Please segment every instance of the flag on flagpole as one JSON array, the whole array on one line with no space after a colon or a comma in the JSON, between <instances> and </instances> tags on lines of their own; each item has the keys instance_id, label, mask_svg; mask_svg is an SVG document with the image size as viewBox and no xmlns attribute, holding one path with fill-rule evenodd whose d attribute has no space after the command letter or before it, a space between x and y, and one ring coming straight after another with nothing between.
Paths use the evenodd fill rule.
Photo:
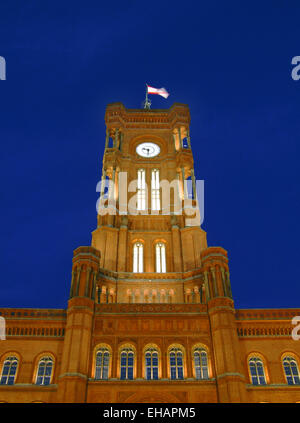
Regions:
<instances>
[{"instance_id":1,"label":"flag on flagpole","mask_svg":"<svg viewBox=\"0 0 300 423\"><path fill-rule=\"evenodd\" d=\"M169 94L166 90L165 88L159 88L159 89L152 87L147 84L147 93L150 94L155 94L165 97L163 98L168 98Z\"/></svg>"}]
</instances>

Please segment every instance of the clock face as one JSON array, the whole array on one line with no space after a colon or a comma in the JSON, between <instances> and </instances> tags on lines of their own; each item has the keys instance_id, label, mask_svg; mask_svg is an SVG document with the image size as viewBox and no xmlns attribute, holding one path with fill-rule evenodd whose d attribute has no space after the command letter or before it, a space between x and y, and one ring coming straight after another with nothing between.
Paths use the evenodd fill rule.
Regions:
<instances>
[{"instance_id":1,"label":"clock face","mask_svg":"<svg viewBox=\"0 0 300 423\"><path fill-rule=\"evenodd\" d=\"M157 156L160 152L160 147L157 145L153 143L149 142L144 142L146 143L139 144L136 149L137 155L138 153L141 157L150 158Z\"/></svg>"}]
</instances>

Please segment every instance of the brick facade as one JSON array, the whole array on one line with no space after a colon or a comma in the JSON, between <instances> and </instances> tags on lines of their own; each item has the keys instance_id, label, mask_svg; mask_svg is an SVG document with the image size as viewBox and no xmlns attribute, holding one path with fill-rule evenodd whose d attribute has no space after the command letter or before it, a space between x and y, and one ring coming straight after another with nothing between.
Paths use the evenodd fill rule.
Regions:
<instances>
[{"instance_id":1,"label":"brick facade","mask_svg":"<svg viewBox=\"0 0 300 423\"><path fill-rule=\"evenodd\" d=\"M200 227L197 204L194 196L180 214L175 212L175 192L177 188L181 205L184 199L184 181L190 177L195 194L194 164L189 133L190 114L187 105L175 104L168 110L141 110L127 109L119 102L107 106L105 117L107 131L102 176L116 183L108 190L111 201L105 211L98 214L97 227L92 234L91 246L77 248L74 252L69 302L66 310L50 309L0 309L0 314L6 321L6 341L0 341L0 402L164 402L168 403L207 402L300 402L300 385L296 382L288 385L282 359L289 356L300 367L300 342L292 339L292 318L300 314L300 309L282 309L236 310L232 296L227 253L222 247L207 247L205 231ZM126 172L128 183L135 180L138 169L144 169L149 189L145 211L140 213L121 212L124 190L121 186L119 175ZM158 168L161 181L175 182L171 196L170 214L151 210L151 171ZM51 381L42 385L36 384L42 357L48 357L52 364ZM262 364L264 382L256 385L250 375L248 360L253 356ZM160 147L159 155L151 158L139 157L135 147L144 142L154 143ZM157 378L147 379L145 355L150 350L157 354ZM4 383L3 373L8 356L17 359L17 366L13 384ZM143 272L133 272L134 246L137 242L142 246ZM157 243L164 245L166 272L157 272ZM125 350L134 356L132 364L126 364L130 377L122 381L122 355ZM97 362L96 354L101 350L109 356L108 366ZM196 360L197 351L206 355L200 371ZM180 357L172 369L171 355L179 352ZM135 192L129 190L125 199L128 205ZM182 376L175 379L173 373L182 372Z\"/></svg>"}]
</instances>

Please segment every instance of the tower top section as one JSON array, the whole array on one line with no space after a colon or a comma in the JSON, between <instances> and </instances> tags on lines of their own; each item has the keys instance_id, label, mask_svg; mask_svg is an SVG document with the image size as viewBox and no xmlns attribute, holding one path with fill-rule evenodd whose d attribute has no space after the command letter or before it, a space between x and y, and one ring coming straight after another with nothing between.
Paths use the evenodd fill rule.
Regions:
<instances>
[{"instance_id":1,"label":"tower top section","mask_svg":"<svg viewBox=\"0 0 300 423\"><path fill-rule=\"evenodd\" d=\"M168 109L128 109L120 102L107 104L105 115L105 122L108 129L117 127L120 128L142 128L165 129L173 130L176 127L181 126L188 127L190 123L190 113L188 105L179 103L175 103Z\"/></svg>"}]
</instances>

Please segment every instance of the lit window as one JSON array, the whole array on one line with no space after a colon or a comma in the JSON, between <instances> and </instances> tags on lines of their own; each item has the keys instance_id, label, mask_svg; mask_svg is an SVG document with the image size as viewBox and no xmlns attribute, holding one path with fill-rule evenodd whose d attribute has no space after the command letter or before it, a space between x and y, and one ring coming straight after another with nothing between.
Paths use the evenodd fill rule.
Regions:
<instances>
[{"instance_id":1,"label":"lit window","mask_svg":"<svg viewBox=\"0 0 300 423\"><path fill-rule=\"evenodd\" d=\"M137 190L137 210L145 210L146 208L146 188L145 173L145 169L139 169L138 171Z\"/></svg>"},{"instance_id":2,"label":"lit window","mask_svg":"<svg viewBox=\"0 0 300 423\"><path fill-rule=\"evenodd\" d=\"M204 349L198 348L194 350L194 363L195 369L196 379L208 379L208 362L207 353Z\"/></svg>"},{"instance_id":3,"label":"lit window","mask_svg":"<svg viewBox=\"0 0 300 423\"><path fill-rule=\"evenodd\" d=\"M42 358L41 358L38 365L38 369L37 373L36 382L37 385L49 385L51 381L52 372L53 368L53 359L50 357L44 357Z\"/></svg>"},{"instance_id":4,"label":"lit window","mask_svg":"<svg viewBox=\"0 0 300 423\"><path fill-rule=\"evenodd\" d=\"M125 348L121 351L120 360L120 379L123 380L133 380L134 357L134 351L130 348Z\"/></svg>"},{"instance_id":5,"label":"lit window","mask_svg":"<svg viewBox=\"0 0 300 423\"><path fill-rule=\"evenodd\" d=\"M101 348L97 351L96 358L95 379L98 380L108 380L109 362L110 355L107 348Z\"/></svg>"},{"instance_id":6,"label":"lit window","mask_svg":"<svg viewBox=\"0 0 300 423\"><path fill-rule=\"evenodd\" d=\"M283 366L287 382L290 385L300 384L299 372L298 367L296 360L293 357L287 356L283 359Z\"/></svg>"},{"instance_id":7,"label":"lit window","mask_svg":"<svg viewBox=\"0 0 300 423\"><path fill-rule=\"evenodd\" d=\"M160 210L160 191L159 187L160 183L159 178L159 170L155 169L153 169L151 175L151 206L152 210L156 210L156 211Z\"/></svg>"},{"instance_id":8,"label":"lit window","mask_svg":"<svg viewBox=\"0 0 300 423\"><path fill-rule=\"evenodd\" d=\"M170 371L171 379L175 380L176 379L183 379L183 354L180 348L172 348L169 353Z\"/></svg>"},{"instance_id":9,"label":"lit window","mask_svg":"<svg viewBox=\"0 0 300 423\"><path fill-rule=\"evenodd\" d=\"M156 272L161 273L165 273L166 271L166 259L165 244L160 242L156 244Z\"/></svg>"},{"instance_id":10,"label":"lit window","mask_svg":"<svg viewBox=\"0 0 300 423\"><path fill-rule=\"evenodd\" d=\"M151 380L158 380L158 352L157 350L153 348L149 348L145 353L145 363L146 379Z\"/></svg>"},{"instance_id":11,"label":"lit window","mask_svg":"<svg viewBox=\"0 0 300 423\"><path fill-rule=\"evenodd\" d=\"M7 357L3 364L2 372L0 382L1 385L13 385L15 381L15 379L18 363L18 359L13 356L9 356L11 357Z\"/></svg>"},{"instance_id":12,"label":"lit window","mask_svg":"<svg viewBox=\"0 0 300 423\"><path fill-rule=\"evenodd\" d=\"M261 359L256 357L253 357L249 359L249 367L251 379L251 383L254 385L264 385L266 384L266 380L265 376L264 367L263 363Z\"/></svg>"},{"instance_id":13,"label":"lit window","mask_svg":"<svg viewBox=\"0 0 300 423\"><path fill-rule=\"evenodd\" d=\"M139 242L138 242L134 244L133 251L133 272L136 273L142 273L143 271L143 244Z\"/></svg>"}]
</instances>

